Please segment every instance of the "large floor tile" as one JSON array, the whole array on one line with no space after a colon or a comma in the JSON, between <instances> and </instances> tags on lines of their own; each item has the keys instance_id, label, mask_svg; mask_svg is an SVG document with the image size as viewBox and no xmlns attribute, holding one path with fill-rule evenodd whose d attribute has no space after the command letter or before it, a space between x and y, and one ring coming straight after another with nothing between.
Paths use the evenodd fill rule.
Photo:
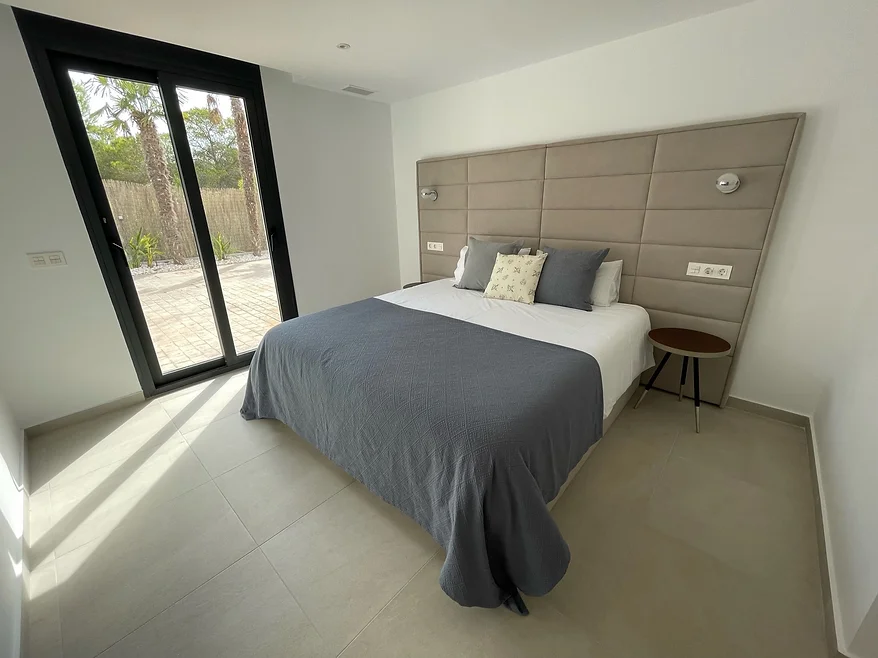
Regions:
<instances>
[{"instance_id":1,"label":"large floor tile","mask_svg":"<svg viewBox=\"0 0 878 658\"><path fill-rule=\"evenodd\" d=\"M245 369L185 388L156 399L170 416L178 429L185 434L212 422L238 413L242 405L249 371Z\"/></svg>"},{"instance_id":2,"label":"large floor tile","mask_svg":"<svg viewBox=\"0 0 878 658\"><path fill-rule=\"evenodd\" d=\"M444 557L440 551L342 653L342 658L391 657L421 656L426 657L527 657L538 656L600 658L612 656L609 652L591 641L579 624L561 614L544 599L534 598L527 599L530 615L523 618L502 607L497 609L463 608L446 596L437 582Z\"/></svg>"},{"instance_id":3,"label":"large floor tile","mask_svg":"<svg viewBox=\"0 0 878 658\"><path fill-rule=\"evenodd\" d=\"M674 454L716 471L769 488L806 498L811 496L811 486L808 451L804 429L736 410L704 406L701 434L690 430L681 432L675 445Z\"/></svg>"},{"instance_id":4,"label":"large floor tile","mask_svg":"<svg viewBox=\"0 0 878 658\"><path fill-rule=\"evenodd\" d=\"M289 434L279 445L217 478L216 483L259 545L347 486L354 480L297 435Z\"/></svg>"},{"instance_id":5,"label":"large floor tile","mask_svg":"<svg viewBox=\"0 0 878 658\"><path fill-rule=\"evenodd\" d=\"M595 448L571 484L553 508L552 513L568 541L582 526L581 519L587 516L618 515L621 509L647 499L656 485L673 447L676 431L663 432L657 428L652 434L646 434L639 426L642 421L638 419L633 423L617 422ZM632 426L638 426L635 431L630 430Z\"/></svg>"},{"instance_id":6,"label":"large floor tile","mask_svg":"<svg viewBox=\"0 0 878 658\"><path fill-rule=\"evenodd\" d=\"M45 543L45 550L53 549L57 557L94 540L105 537L133 512L141 513L152 506L168 501L209 481L209 475L178 432L174 432L170 438L142 461L133 459L98 469L71 482L59 486L51 490L52 526L44 538L33 545L34 553L41 554L40 546Z\"/></svg>"},{"instance_id":7,"label":"large floor tile","mask_svg":"<svg viewBox=\"0 0 878 658\"><path fill-rule=\"evenodd\" d=\"M566 577L546 598L563 613L577 620L596 642L624 655L663 658L734 658L745 656L752 658L815 658L826 654L819 614L789 593L765 586L762 579L750 576L725 565L711 556L635 521L626 519L596 527L591 548L579 549Z\"/></svg>"},{"instance_id":8,"label":"large floor tile","mask_svg":"<svg viewBox=\"0 0 878 658\"><path fill-rule=\"evenodd\" d=\"M738 570L768 579L784 579L819 597L818 561L816 550L817 538L813 502L810 494L794 497L744 481L682 458L672 456L650 501L648 523L657 529L707 553Z\"/></svg>"},{"instance_id":9,"label":"large floor tile","mask_svg":"<svg viewBox=\"0 0 878 658\"><path fill-rule=\"evenodd\" d=\"M189 658L242 658L246 657L273 658L301 658L330 656L321 638L260 550L257 549L156 617L102 654L102 658L164 658L174 656Z\"/></svg>"},{"instance_id":10,"label":"large floor tile","mask_svg":"<svg viewBox=\"0 0 878 658\"><path fill-rule=\"evenodd\" d=\"M29 597L27 618L28 626L25 636L27 643L21 654L30 658L62 658L62 638L56 574L53 562L49 562L30 573L28 597Z\"/></svg>"},{"instance_id":11,"label":"large floor tile","mask_svg":"<svg viewBox=\"0 0 878 658\"><path fill-rule=\"evenodd\" d=\"M58 486L76 479L95 470L152 450L154 445L159 445L174 433L175 428L169 416L160 405L154 402L149 402L130 407L72 426L60 429L29 441L29 455L32 492L37 492L48 486Z\"/></svg>"},{"instance_id":12,"label":"large floor tile","mask_svg":"<svg viewBox=\"0 0 878 658\"><path fill-rule=\"evenodd\" d=\"M340 651L428 560L438 548L433 539L413 521L376 497L359 484L352 484L266 543L262 548L321 635L336 651Z\"/></svg>"},{"instance_id":13,"label":"large floor tile","mask_svg":"<svg viewBox=\"0 0 878 658\"><path fill-rule=\"evenodd\" d=\"M65 658L90 657L105 649L207 581L254 548L255 544L214 484L209 483L141 514L134 513L104 539L94 541L55 560L57 574Z\"/></svg>"},{"instance_id":14,"label":"large floor tile","mask_svg":"<svg viewBox=\"0 0 878 658\"><path fill-rule=\"evenodd\" d=\"M213 477L217 477L279 445L293 436L292 431L277 420L259 420L245 421L238 413L213 422L183 435L209 473Z\"/></svg>"}]
</instances>

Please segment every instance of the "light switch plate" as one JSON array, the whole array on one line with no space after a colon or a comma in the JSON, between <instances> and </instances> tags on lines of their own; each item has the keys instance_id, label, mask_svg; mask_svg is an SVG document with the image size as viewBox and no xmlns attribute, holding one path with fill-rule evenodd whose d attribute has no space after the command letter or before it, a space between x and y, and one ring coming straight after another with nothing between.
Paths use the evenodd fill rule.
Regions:
<instances>
[{"instance_id":1,"label":"light switch plate","mask_svg":"<svg viewBox=\"0 0 878 658\"><path fill-rule=\"evenodd\" d=\"M428 241L427 244L427 251L444 251L444 243L440 242L436 242Z\"/></svg>"},{"instance_id":2,"label":"light switch plate","mask_svg":"<svg viewBox=\"0 0 878 658\"><path fill-rule=\"evenodd\" d=\"M725 280L729 280L732 272L733 266L729 265L700 263L694 262L689 262L688 265L686 275L690 276L706 278L712 278Z\"/></svg>"},{"instance_id":3,"label":"light switch plate","mask_svg":"<svg viewBox=\"0 0 878 658\"><path fill-rule=\"evenodd\" d=\"M63 252L59 251L51 252L29 253L27 255L31 268L38 269L65 266L67 265L66 259Z\"/></svg>"}]
</instances>

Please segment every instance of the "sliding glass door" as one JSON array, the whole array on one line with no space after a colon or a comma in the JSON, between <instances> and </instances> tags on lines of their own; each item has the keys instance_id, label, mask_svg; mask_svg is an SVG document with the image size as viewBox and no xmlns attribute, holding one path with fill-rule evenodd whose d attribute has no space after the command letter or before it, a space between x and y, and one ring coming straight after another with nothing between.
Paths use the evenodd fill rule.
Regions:
<instances>
[{"instance_id":1,"label":"sliding glass door","mask_svg":"<svg viewBox=\"0 0 878 658\"><path fill-rule=\"evenodd\" d=\"M45 33L27 35L27 20L52 27L58 20L25 13L25 36L74 187L145 391L149 394L188 380L247 364L266 330L297 314L258 72L246 68L241 80L224 80L222 66L214 76L200 59L195 66L181 65L162 50L175 47L99 30L98 57L84 56L80 47L55 50L43 43ZM131 50L117 47L126 42L145 50L132 59ZM209 62L210 55L178 49ZM97 29L61 22L73 29ZM142 66L153 59L156 66Z\"/></svg>"}]
</instances>

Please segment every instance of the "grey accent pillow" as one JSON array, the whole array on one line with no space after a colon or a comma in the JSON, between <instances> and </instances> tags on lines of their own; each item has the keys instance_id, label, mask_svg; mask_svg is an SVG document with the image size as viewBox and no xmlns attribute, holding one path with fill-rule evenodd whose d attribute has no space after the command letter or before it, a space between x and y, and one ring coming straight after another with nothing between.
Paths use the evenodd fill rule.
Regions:
<instances>
[{"instance_id":1,"label":"grey accent pillow","mask_svg":"<svg viewBox=\"0 0 878 658\"><path fill-rule=\"evenodd\" d=\"M465 259L464 271L459 283L454 286L461 289L484 291L490 281L496 259L497 254L509 255L517 252L522 246L522 242L506 243L498 243L481 241L470 237L467 243L468 248Z\"/></svg>"},{"instance_id":2,"label":"grey accent pillow","mask_svg":"<svg viewBox=\"0 0 878 658\"><path fill-rule=\"evenodd\" d=\"M543 246L542 251L548 254L541 275L535 295L535 302L555 305L591 311L590 297L598 269L610 250L592 251L562 250Z\"/></svg>"}]
</instances>

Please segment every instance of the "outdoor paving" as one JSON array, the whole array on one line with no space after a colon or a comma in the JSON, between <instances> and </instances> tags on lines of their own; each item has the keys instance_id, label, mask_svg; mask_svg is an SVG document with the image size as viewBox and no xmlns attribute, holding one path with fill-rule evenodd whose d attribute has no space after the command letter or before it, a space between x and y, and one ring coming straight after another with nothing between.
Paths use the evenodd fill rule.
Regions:
<instances>
[{"instance_id":1,"label":"outdoor paving","mask_svg":"<svg viewBox=\"0 0 878 658\"><path fill-rule=\"evenodd\" d=\"M198 270L165 272L135 277L135 283L163 373L172 371L222 356L217 332L202 273ZM265 332L280 321L274 282L269 260L266 258L239 263L217 264L237 352L242 353L255 349Z\"/></svg>"}]
</instances>

